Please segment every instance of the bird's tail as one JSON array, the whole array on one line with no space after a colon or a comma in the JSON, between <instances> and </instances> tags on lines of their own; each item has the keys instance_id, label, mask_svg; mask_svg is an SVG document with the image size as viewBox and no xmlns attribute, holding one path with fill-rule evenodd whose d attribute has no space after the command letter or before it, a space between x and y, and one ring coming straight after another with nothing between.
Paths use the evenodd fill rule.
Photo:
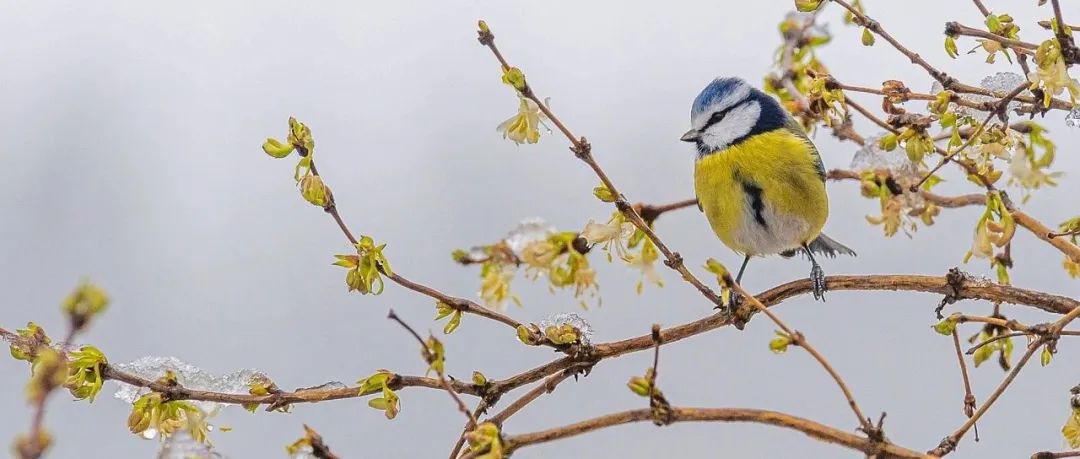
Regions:
<instances>
[{"instance_id":1,"label":"bird's tail","mask_svg":"<svg viewBox=\"0 0 1080 459\"><path fill-rule=\"evenodd\" d=\"M829 237L822 232L819 236L808 244L808 248L812 253L825 255L826 257L833 258L840 254L852 256L858 255L850 248ZM792 250L781 253L781 255L787 257L791 257L802 251L800 250Z\"/></svg>"}]
</instances>

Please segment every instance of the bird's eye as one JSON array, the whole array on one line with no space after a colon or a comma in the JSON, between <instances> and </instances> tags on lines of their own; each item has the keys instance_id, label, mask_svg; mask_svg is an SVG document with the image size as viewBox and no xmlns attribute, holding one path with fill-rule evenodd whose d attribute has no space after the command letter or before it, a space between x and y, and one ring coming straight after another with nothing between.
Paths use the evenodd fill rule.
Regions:
<instances>
[{"instance_id":1,"label":"bird's eye","mask_svg":"<svg viewBox=\"0 0 1080 459\"><path fill-rule=\"evenodd\" d=\"M706 124L706 126L712 125L721 121L722 121L728 112L728 110L725 110L713 113L710 118Z\"/></svg>"}]
</instances>

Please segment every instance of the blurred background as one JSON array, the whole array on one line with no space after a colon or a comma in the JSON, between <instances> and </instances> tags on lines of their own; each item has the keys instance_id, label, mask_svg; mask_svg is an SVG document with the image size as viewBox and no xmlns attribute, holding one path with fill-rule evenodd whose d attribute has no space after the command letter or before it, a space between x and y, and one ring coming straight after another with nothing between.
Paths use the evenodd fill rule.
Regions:
<instances>
[{"instance_id":1,"label":"blurred background","mask_svg":"<svg viewBox=\"0 0 1080 459\"><path fill-rule=\"evenodd\" d=\"M0 9L0 121L5 128L0 175L0 325L11 330L33 320L57 336L65 329L58 303L83 276L108 289L114 303L81 341L99 346L113 363L149 355L177 357L216 374L257 367L287 389L337 380L348 384L381 368L417 375L426 368L411 337L384 318L389 307L422 331L442 329L430 300L389 284L381 297L348 294L331 255L350 251L331 219L301 199L291 177L295 160L272 160L259 149L266 136L283 137L290 114L311 125L318 147L318 164L352 230L385 242L394 270L450 293L476 298L479 272L452 264L450 250L495 241L524 217L542 217L559 229L579 230L589 218L605 220L612 209L590 195L598 180L568 152L564 138L545 135L538 145L514 146L494 130L519 104L491 55L475 39L475 20L486 18L505 53L569 126L592 142L595 156L631 200L661 203L692 197L692 148L677 139L687 129L690 101L714 76L735 75L760 83L781 40L776 28L792 2L443 2L198 2L175 3L108 1L4 2ZM951 341L931 331L938 295L832 292L824 305L802 295L776 311L809 338L847 380L868 415L887 411L886 434L901 445L927 450L964 421L961 384ZM856 427L837 387L804 351L775 356L766 347L775 327L760 318L743 331L727 328L663 347L661 387L674 405L776 409L849 430ZM308 422L341 457L446 457L465 421L444 393L405 388L401 415L389 422L362 399L296 406L291 415L226 409L214 422L234 429L211 436L219 452L234 458L280 457ZM752 424L678 424L660 429L644 422L521 450L515 457L656 457L680 453L692 457L857 457L793 431ZM878 201L862 198L855 182L829 183L833 209L826 232L859 251L859 257L825 261L828 274L911 273L939 275L962 262L981 208L943 210L935 226L887 239L863 217L878 212ZM545 285L518 278L513 285L525 305L507 313L526 323L568 310L586 317L601 342L647 333L652 322L670 326L711 314L711 304L664 268L665 287L634 293L639 273L594 255L604 305L583 311L567 291L550 295ZM1076 384L1077 340L1063 340L1052 366L1029 365L979 425L982 442L966 437L954 457L1026 457L1035 451L1065 448L1059 431L1068 415L1068 388ZM651 354L640 353L605 362L579 382L568 381L508 421L505 433L524 433L646 404L624 385L651 365ZM136 438L124 426L129 406L113 398L114 382L93 405L69 402L66 392L53 396L45 423L56 439L50 458L155 457L158 442ZM867 0L867 11L905 44L967 83L1012 66L983 64L984 54L964 55L976 42L960 39L961 58L951 61L942 49L944 21L979 26L983 18L969 2ZM523 346L501 325L467 315L458 331L446 337L448 373L463 379L476 370L500 379L554 358L549 351ZM821 17L836 37L819 56L841 81L873 87L888 79L904 79L914 90L929 91L930 79L882 41L870 49L859 44L859 29L842 26L840 8L830 4ZM1059 111L1044 120L1059 148L1055 170L1067 172L1059 187L1038 191L1022 208L1052 226L1076 214L1079 130L1066 127ZM1069 296L1080 295L1080 283L1061 270L1061 254L1022 230L1014 242L1013 284ZM697 273L708 256L734 266L740 259L719 243L699 212L686 210L661 217L656 230ZM28 428L31 411L22 394L29 367L23 362L0 358L0 435L5 443ZM756 291L807 275L806 261L774 258L752 262L744 285ZM988 7L1014 15L1027 41L1044 39L1034 21L1052 16L1049 6L989 0ZM819 131L815 139L828 167L847 167L857 147ZM991 361L972 372L975 395L981 403L1004 375ZM976 191L950 166L938 191L946 195ZM1053 318L1023 307L1005 306L1002 312L1030 323ZM992 305L967 301L950 309L988 315ZM1064 2L1066 20L1080 21L1080 4ZM985 260L974 260L962 269L991 276ZM855 119L861 133L877 133L863 119ZM879 98L851 95L874 108Z\"/></svg>"}]
</instances>

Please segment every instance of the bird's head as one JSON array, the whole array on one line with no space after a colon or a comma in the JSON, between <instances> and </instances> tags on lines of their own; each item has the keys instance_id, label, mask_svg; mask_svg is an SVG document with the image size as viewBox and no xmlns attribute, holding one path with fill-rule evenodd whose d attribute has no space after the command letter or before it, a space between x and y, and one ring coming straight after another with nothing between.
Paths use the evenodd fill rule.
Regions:
<instances>
[{"instance_id":1,"label":"bird's head","mask_svg":"<svg viewBox=\"0 0 1080 459\"><path fill-rule=\"evenodd\" d=\"M694 100L691 111L691 129L682 136L680 140L696 143L699 155L703 156L730 147L756 134L783 127L787 116L776 100L738 78L730 77L721 77L712 81Z\"/></svg>"}]
</instances>

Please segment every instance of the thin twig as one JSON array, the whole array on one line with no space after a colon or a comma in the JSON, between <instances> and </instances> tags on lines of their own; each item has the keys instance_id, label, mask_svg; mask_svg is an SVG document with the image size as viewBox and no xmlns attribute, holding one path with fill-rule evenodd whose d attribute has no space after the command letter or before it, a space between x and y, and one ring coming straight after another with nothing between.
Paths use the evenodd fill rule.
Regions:
<instances>
[{"instance_id":1,"label":"thin twig","mask_svg":"<svg viewBox=\"0 0 1080 459\"><path fill-rule=\"evenodd\" d=\"M868 417L864 416L847 384L839 374L831 365L824 356L811 345L802 333L789 328L783 321L756 298L751 295L726 274L725 282L729 284L733 290L745 300L749 301L752 305L767 316L790 337L792 344L805 349L826 371L834 380L841 390L850 407L856 416L864 432L873 437L875 430Z\"/></svg>"},{"instance_id":2,"label":"thin twig","mask_svg":"<svg viewBox=\"0 0 1080 459\"><path fill-rule=\"evenodd\" d=\"M395 270L393 274L386 276L392 281L405 288L424 295L446 304L459 311L497 321L515 329L521 325L521 323L503 314L478 304L473 301L448 295L431 287L409 280ZM338 211L336 202L332 198L324 209L334 220L343 234L354 246L358 241ZM321 177L312 157L310 168L312 174Z\"/></svg>"},{"instance_id":3,"label":"thin twig","mask_svg":"<svg viewBox=\"0 0 1080 459\"><path fill-rule=\"evenodd\" d=\"M731 408L703 408L671 407L671 422L748 422L764 424L800 431L815 439L864 452L868 455L880 455L884 457L905 458L930 458L927 455L895 445L887 441L878 441L837 429L806 419L780 412L753 409ZM568 425L538 432L506 436L504 444L508 453L524 447L562 439L617 425L652 420L653 415L650 409L639 409L620 412L594 418Z\"/></svg>"},{"instance_id":4,"label":"thin twig","mask_svg":"<svg viewBox=\"0 0 1080 459\"><path fill-rule=\"evenodd\" d=\"M1033 50L1037 49L1039 45L1006 37L979 29L966 26L957 22L950 22L946 24L946 28L958 35L968 36L986 39L995 41L1013 50L1018 53L1033 53Z\"/></svg>"},{"instance_id":5,"label":"thin twig","mask_svg":"<svg viewBox=\"0 0 1080 459\"><path fill-rule=\"evenodd\" d=\"M531 390L499 412L494 415L488 420L501 426L505 421L541 396L553 392L557 385L576 373L575 369L569 368L547 378L543 383L539 384Z\"/></svg>"},{"instance_id":6,"label":"thin twig","mask_svg":"<svg viewBox=\"0 0 1080 459\"><path fill-rule=\"evenodd\" d=\"M961 350L960 342L958 332L954 329L952 335L955 350L961 372L965 394L963 402L965 415L969 418L972 417L976 408L976 400L972 391L966 363ZM973 425L974 429L975 441L979 440L977 425Z\"/></svg>"},{"instance_id":7,"label":"thin twig","mask_svg":"<svg viewBox=\"0 0 1080 459\"><path fill-rule=\"evenodd\" d=\"M468 407L460 397L446 378L443 369L437 368L436 373L441 385L452 398L461 412L465 415L470 422L476 424L477 420ZM425 340L410 326L399 317L391 309L388 314L388 319L394 320L414 336L421 346L424 358L431 365L437 357L434 352Z\"/></svg>"},{"instance_id":8,"label":"thin twig","mask_svg":"<svg viewBox=\"0 0 1080 459\"><path fill-rule=\"evenodd\" d=\"M940 169L945 164L961 153L967 148L974 143L977 138L981 135L992 118L996 115L1004 116L1006 110L1009 102L1016 96L1029 88L1029 83L1025 82L1012 90L1003 98L996 102L994 108L990 110L986 117L965 142L956 150L946 155L927 173L923 177L920 181L910 187L913 191L919 188L926 180Z\"/></svg>"},{"instance_id":9,"label":"thin twig","mask_svg":"<svg viewBox=\"0 0 1080 459\"><path fill-rule=\"evenodd\" d=\"M1080 451L1074 451L1056 452L1044 451L1033 454L1029 459L1054 459L1063 458L1080 457Z\"/></svg>"},{"instance_id":10,"label":"thin twig","mask_svg":"<svg viewBox=\"0 0 1080 459\"><path fill-rule=\"evenodd\" d=\"M967 355L973 355L979 348L1003 339L1008 339L1013 337L1030 335L1031 332L1018 331L1005 334L996 335L971 347L963 352Z\"/></svg>"},{"instance_id":11,"label":"thin twig","mask_svg":"<svg viewBox=\"0 0 1080 459\"><path fill-rule=\"evenodd\" d=\"M1040 337L1030 344L1029 343L1028 349L995 390L988 396L986 400L965 423L954 432L944 439L938 447L928 452L928 454L939 456L943 456L954 450L958 443L962 438L989 409L1004 392L1030 359L1038 348L1045 343L1045 338Z\"/></svg>"},{"instance_id":12,"label":"thin twig","mask_svg":"<svg viewBox=\"0 0 1080 459\"><path fill-rule=\"evenodd\" d=\"M522 96L534 102L544 114L568 140L575 155L589 166L602 183L616 198L614 202L616 208L622 214L655 245L658 250L665 258L665 265L680 273L681 277L696 288L704 296L716 306L723 306L723 300L699 279L686 267L680 254L671 250L659 237L650 226L626 199L592 155L591 146L585 138L575 136L569 129L534 92L527 83L521 91ZM481 32L480 42L492 51L496 58L504 68L510 68L509 64L495 45L494 35L489 32Z\"/></svg>"}]
</instances>

